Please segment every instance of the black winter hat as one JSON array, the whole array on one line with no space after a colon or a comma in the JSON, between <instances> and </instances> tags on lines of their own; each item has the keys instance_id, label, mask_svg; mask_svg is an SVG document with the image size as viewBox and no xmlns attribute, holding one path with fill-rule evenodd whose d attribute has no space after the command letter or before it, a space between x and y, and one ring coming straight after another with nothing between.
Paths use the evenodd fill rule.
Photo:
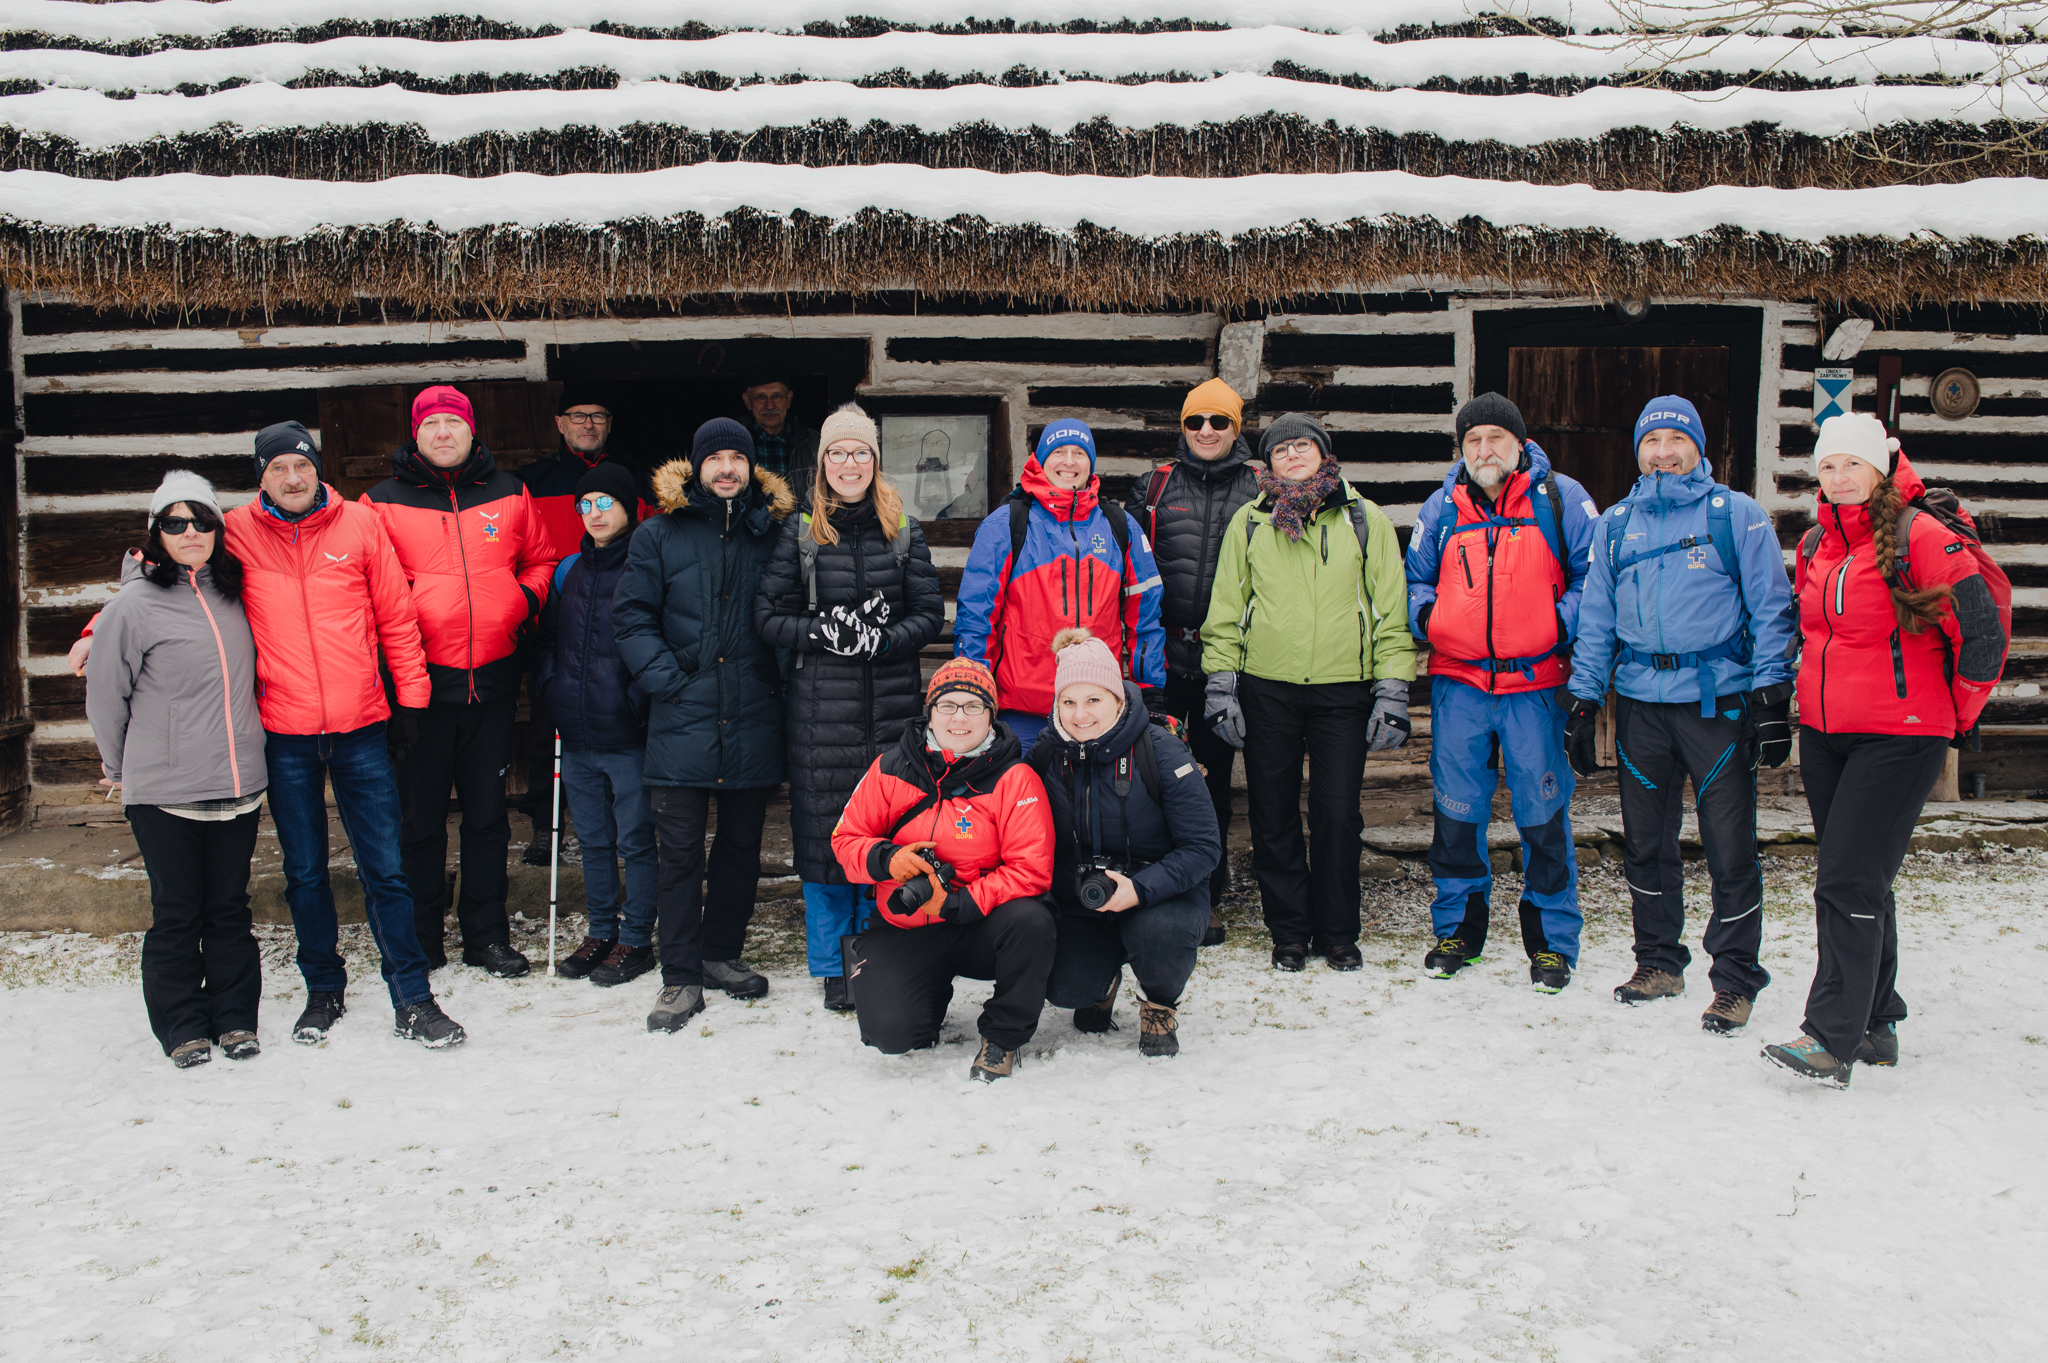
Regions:
<instances>
[{"instance_id":1,"label":"black winter hat","mask_svg":"<svg viewBox=\"0 0 2048 1363\"><path fill-rule=\"evenodd\" d=\"M259 481L267 469L269 462L280 455L292 453L302 454L313 462L317 474L321 472L321 457L317 446L307 428L297 421L288 421L267 426L257 432L254 441L254 457Z\"/></svg>"},{"instance_id":2,"label":"black winter hat","mask_svg":"<svg viewBox=\"0 0 2048 1363\"><path fill-rule=\"evenodd\" d=\"M745 456L751 468L757 458L753 437L744 425L729 418L713 418L700 426L694 436L692 450L692 463L700 473L705 458L721 450L736 450Z\"/></svg>"},{"instance_id":3,"label":"black winter hat","mask_svg":"<svg viewBox=\"0 0 2048 1363\"><path fill-rule=\"evenodd\" d=\"M631 470L614 460L606 460L591 468L582 475L575 488L575 495L578 500L594 495L609 495L627 509L629 525L638 520L640 497L638 484Z\"/></svg>"},{"instance_id":4,"label":"black winter hat","mask_svg":"<svg viewBox=\"0 0 2048 1363\"><path fill-rule=\"evenodd\" d=\"M788 370L778 367L762 367L745 372L742 382L742 392L775 383L779 383L793 391L795 386Z\"/></svg>"},{"instance_id":5,"label":"black winter hat","mask_svg":"<svg viewBox=\"0 0 2048 1363\"><path fill-rule=\"evenodd\" d=\"M578 406L593 405L605 408L608 413L613 409L609 391L601 384L571 381L565 382L558 400L557 415L561 415Z\"/></svg>"},{"instance_id":6,"label":"black winter hat","mask_svg":"<svg viewBox=\"0 0 2048 1363\"><path fill-rule=\"evenodd\" d=\"M1333 455L1331 439L1324 427L1312 417L1299 413L1286 413L1275 419L1260 437L1259 448L1261 459L1268 458L1273 446L1304 438L1315 440L1325 460Z\"/></svg>"},{"instance_id":7,"label":"black winter hat","mask_svg":"<svg viewBox=\"0 0 2048 1363\"><path fill-rule=\"evenodd\" d=\"M1487 392L1473 398L1460 408L1455 419L1455 441L1461 449L1464 435L1474 427L1482 425L1496 425L1511 431L1518 441L1526 442L1527 436L1525 423L1522 415L1514 403L1498 392Z\"/></svg>"}]
</instances>

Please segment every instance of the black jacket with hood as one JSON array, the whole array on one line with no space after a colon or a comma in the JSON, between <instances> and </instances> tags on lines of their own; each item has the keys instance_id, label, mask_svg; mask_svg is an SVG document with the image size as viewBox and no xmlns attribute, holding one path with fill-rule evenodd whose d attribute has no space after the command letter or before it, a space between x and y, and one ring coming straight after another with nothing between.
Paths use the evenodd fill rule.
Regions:
<instances>
[{"instance_id":1,"label":"black jacket with hood","mask_svg":"<svg viewBox=\"0 0 2048 1363\"><path fill-rule=\"evenodd\" d=\"M1199 688L1202 679L1200 631L1208 613L1222 536L1236 510L1259 495L1257 477L1259 466L1242 434L1222 458L1212 463L1194 456L1183 434L1157 505L1148 504L1148 495L1157 478L1150 472L1135 483L1130 509L1150 539L1163 590L1162 615L1170 686Z\"/></svg>"}]
</instances>

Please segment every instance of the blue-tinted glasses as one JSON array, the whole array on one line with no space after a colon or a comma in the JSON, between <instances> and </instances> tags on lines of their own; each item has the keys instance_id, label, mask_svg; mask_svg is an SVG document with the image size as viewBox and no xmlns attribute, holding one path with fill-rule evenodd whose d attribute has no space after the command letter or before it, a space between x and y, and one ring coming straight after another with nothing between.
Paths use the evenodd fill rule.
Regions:
<instances>
[{"instance_id":1,"label":"blue-tinted glasses","mask_svg":"<svg viewBox=\"0 0 2048 1363\"><path fill-rule=\"evenodd\" d=\"M609 495L600 494L593 498L584 498L577 501L576 508L579 515L588 515L594 510L609 510L619 503Z\"/></svg>"}]
</instances>

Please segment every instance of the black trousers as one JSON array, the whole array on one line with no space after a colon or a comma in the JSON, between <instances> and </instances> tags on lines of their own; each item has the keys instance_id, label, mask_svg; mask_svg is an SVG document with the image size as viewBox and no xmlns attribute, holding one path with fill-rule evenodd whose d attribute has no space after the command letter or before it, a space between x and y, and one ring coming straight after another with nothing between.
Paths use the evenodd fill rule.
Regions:
<instances>
[{"instance_id":1,"label":"black trousers","mask_svg":"<svg viewBox=\"0 0 2048 1363\"><path fill-rule=\"evenodd\" d=\"M149 876L153 921L144 936L141 959L143 996L150 1027L166 1054L184 1042L201 1039L216 1040L227 1032L256 1029L260 994L260 952L253 936L247 889L259 817L256 810L229 821L211 822L186 819L149 805L130 805L124 809Z\"/></svg>"},{"instance_id":2,"label":"black trousers","mask_svg":"<svg viewBox=\"0 0 2048 1363\"><path fill-rule=\"evenodd\" d=\"M537 839L545 842L551 830L554 726L552 714L538 683L536 669L540 651L536 643L527 662L526 684L530 724L524 759L526 768L526 792L518 801L517 810L532 822Z\"/></svg>"},{"instance_id":3,"label":"black trousers","mask_svg":"<svg viewBox=\"0 0 2048 1363\"><path fill-rule=\"evenodd\" d=\"M1917 818L1942 769L1948 745L1945 738L1821 732L1803 727L1800 733L1801 772L1818 839L1815 899L1819 958L1801 1030L1823 1044L1836 1059L1852 1062L1864 1033L1872 1026L1904 1020L1908 1009L1896 991L1898 941L1892 883L1908 849Z\"/></svg>"},{"instance_id":4,"label":"black trousers","mask_svg":"<svg viewBox=\"0 0 2048 1363\"><path fill-rule=\"evenodd\" d=\"M853 942L852 986L863 1043L892 1055L936 1045L953 993L953 979L961 977L995 981L995 991L984 1006L977 1024L980 1035L1009 1051L1019 1048L1033 1038L1045 1000L1047 979L1055 958L1058 931L1054 907L1046 897L1011 900L971 923L944 923L901 929L877 917Z\"/></svg>"},{"instance_id":5,"label":"black trousers","mask_svg":"<svg viewBox=\"0 0 2048 1363\"><path fill-rule=\"evenodd\" d=\"M1223 853L1210 880L1210 904L1219 908L1230 884L1228 839L1233 810L1232 770L1238 751L1220 737L1204 722L1205 688L1206 678L1198 674L1190 679L1183 674L1169 679L1166 702L1169 712L1181 722L1191 753L1204 770L1204 777L1222 836Z\"/></svg>"},{"instance_id":6,"label":"black trousers","mask_svg":"<svg viewBox=\"0 0 2048 1363\"><path fill-rule=\"evenodd\" d=\"M1771 978L1760 964L1762 879L1755 839L1756 796L1754 742L1741 697L1728 697L1711 718L1700 717L1697 702L1649 703L1622 697L1616 699L1616 741L1622 756L1619 787L1624 826L1624 868L1631 895L1638 965L1682 975L1692 957L1684 942L1683 866L1678 853L1676 827L1682 816L1682 789L1687 776L1693 783L1701 835L1710 873L1712 909L1702 943L1713 961L1709 974L1713 987L1754 999Z\"/></svg>"},{"instance_id":7,"label":"black trousers","mask_svg":"<svg viewBox=\"0 0 2048 1363\"><path fill-rule=\"evenodd\" d=\"M1360 926L1361 792L1367 752L1366 725L1372 702L1370 683L1350 682L1313 685L1270 681L1247 675L1238 684L1246 731L1245 758L1254 865L1267 926L1275 943L1307 943L1318 949L1357 941ZM1307 839L1304 843L1301 809L1302 764L1309 757Z\"/></svg>"},{"instance_id":8,"label":"black trousers","mask_svg":"<svg viewBox=\"0 0 2048 1363\"><path fill-rule=\"evenodd\" d=\"M464 949L510 942L505 900L508 886L506 862L510 838L504 779L510 764L516 695L471 704L436 702L429 706L423 731L399 771L402 808L401 856L405 876L414 900L417 938L431 961L444 958L449 886L447 872L447 800L452 785L461 807L458 892L455 908Z\"/></svg>"},{"instance_id":9,"label":"black trousers","mask_svg":"<svg viewBox=\"0 0 2048 1363\"><path fill-rule=\"evenodd\" d=\"M653 787L650 792L655 818L659 860L657 938L664 985L701 985L703 960L726 961L742 956L745 934L755 908L766 809L774 788L720 790L686 787ZM706 834L712 800L717 800L717 829L708 854L708 895L705 888L707 871Z\"/></svg>"}]
</instances>

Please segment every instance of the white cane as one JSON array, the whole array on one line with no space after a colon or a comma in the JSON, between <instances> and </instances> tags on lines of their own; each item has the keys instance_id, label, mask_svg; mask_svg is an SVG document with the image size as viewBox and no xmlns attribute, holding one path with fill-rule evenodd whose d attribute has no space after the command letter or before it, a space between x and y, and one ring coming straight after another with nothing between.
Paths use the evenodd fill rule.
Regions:
<instances>
[{"instance_id":1,"label":"white cane","mask_svg":"<svg viewBox=\"0 0 2048 1363\"><path fill-rule=\"evenodd\" d=\"M561 825L561 736L557 729L554 734L553 755L551 837L549 894L548 976L553 977L557 974L555 964L559 858Z\"/></svg>"}]
</instances>

